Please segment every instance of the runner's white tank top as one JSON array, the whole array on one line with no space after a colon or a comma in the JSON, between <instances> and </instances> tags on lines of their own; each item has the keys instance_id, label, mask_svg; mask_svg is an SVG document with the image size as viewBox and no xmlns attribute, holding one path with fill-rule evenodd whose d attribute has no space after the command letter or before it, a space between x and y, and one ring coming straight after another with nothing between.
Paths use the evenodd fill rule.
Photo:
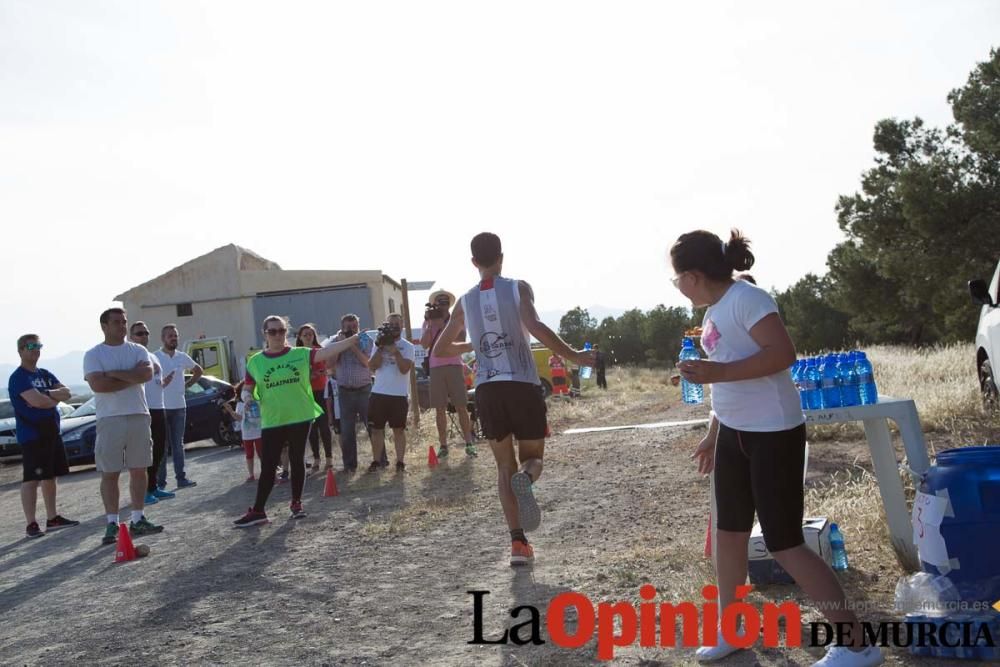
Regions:
<instances>
[{"instance_id":1,"label":"runner's white tank top","mask_svg":"<svg viewBox=\"0 0 1000 667\"><path fill-rule=\"evenodd\" d=\"M540 381L530 345L530 334L521 321L519 310L520 299L517 280L497 276L492 279L479 283L461 298L469 340L476 346L476 366L475 385L498 381L515 381L539 385Z\"/></svg>"}]
</instances>

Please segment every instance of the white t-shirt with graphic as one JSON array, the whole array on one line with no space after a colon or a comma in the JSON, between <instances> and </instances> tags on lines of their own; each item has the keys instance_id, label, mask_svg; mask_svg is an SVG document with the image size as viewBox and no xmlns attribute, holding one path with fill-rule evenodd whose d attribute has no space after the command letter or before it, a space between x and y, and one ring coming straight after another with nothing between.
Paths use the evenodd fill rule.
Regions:
<instances>
[{"instance_id":1,"label":"white t-shirt with graphic","mask_svg":"<svg viewBox=\"0 0 1000 667\"><path fill-rule=\"evenodd\" d=\"M85 353L84 360L84 377L95 373L113 371L126 371L134 369L140 360L152 364L151 354L142 346L127 340L120 345L99 344ZM95 408L97 418L137 414L149 414L143 384L134 384L115 392L95 392Z\"/></svg>"},{"instance_id":2,"label":"white t-shirt with graphic","mask_svg":"<svg viewBox=\"0 0 1000 667\"><path fill-rule=\"evenodd\" d=\"M382 364L375 372L375 380L372 387L372 393L394 396L408 397L409 393L410 383L409 373L401 373L398 368L394 353L375 347L369 358L373 358L379 354L383 355ZM414 345L402 337L395 342L402 357L413 362L415 358Z\"/></svg>"},{"instance_id":3,"label":"white t-shirt with graphic","mask_svg":"<svg viewBox=\"0 0 1000 667\"><path fill-rule=\"evenodd\" d=\"M769 376L733 382L720 382L711 385L712 408L719 421L732 429L755 432L772 432L788 430L805 422L797 390L791 378L790 368ZM778 312L777 304L767 291L744 281L736 280L718 302L708 307L703 320L701 343L710 360L723 363L739 361L757 354L761 349L749 334L750 330L767 315Z\"/></svg>"},{"instance_id":4,"label":"white t-shirt with graphic","mask_svg":"<svg viewBox=\"0 0 1000 667\"><path fill-rule=\"evenodd\" d=\"M186 408L185 393L185 383L184 372L193 368L198 364L185 352L175 350L172 356L161 348L154 353L161 365L163 377L165 380L173 371L174 375L169 385L162 388L162 394L163 408L169 410Z\"/></svg>"}]
</instances>

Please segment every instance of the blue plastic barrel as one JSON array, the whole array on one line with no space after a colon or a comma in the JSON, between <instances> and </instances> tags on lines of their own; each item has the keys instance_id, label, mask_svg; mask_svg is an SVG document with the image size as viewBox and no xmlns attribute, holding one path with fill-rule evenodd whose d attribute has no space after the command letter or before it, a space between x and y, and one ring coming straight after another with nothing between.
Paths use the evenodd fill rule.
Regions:
<instances>
[{"instance_id":1,"label":"blue plastic barrel","mask_svg":"<svg viewBox=\"0 0 1000 667\"><path fill-rule=\"evenodd\" d=\"M945 542L949 559L958 559L958 567L945 573L929 563L921 562L924 571L936 574L946 574L958 590L962 599L968 601L987 601L991 604L1000 599L1000 446L978 446L945 450L937 456L936 464L929 470L920 487L921 492L934 495L946 489L954 516L945 516L939 529Z\"/></svg>"}]
</instances>

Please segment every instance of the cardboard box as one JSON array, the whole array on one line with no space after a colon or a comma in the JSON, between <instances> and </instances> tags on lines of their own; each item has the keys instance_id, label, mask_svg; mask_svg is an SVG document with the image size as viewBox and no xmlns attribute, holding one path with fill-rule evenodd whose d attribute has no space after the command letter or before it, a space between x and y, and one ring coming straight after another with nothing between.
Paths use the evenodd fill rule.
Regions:
<instances>
[{"instance_id":1,"label":"cardboard box","mask_svg":"<svg viewBox=\"0 0 1000 667\"><path fill-rule=\"evenodd\" d=\"M749 577L752 584L759 585L786 583L793 583L793 579L771 556L767 550L759 523L755 523L752 530L748 547L749 571ZM803 519L803 535L806 545L823 558L828 564L832 564L832 551L829 538L829 528L830 524L825 517L813 517Z\"/></svg>"}]
</instances>

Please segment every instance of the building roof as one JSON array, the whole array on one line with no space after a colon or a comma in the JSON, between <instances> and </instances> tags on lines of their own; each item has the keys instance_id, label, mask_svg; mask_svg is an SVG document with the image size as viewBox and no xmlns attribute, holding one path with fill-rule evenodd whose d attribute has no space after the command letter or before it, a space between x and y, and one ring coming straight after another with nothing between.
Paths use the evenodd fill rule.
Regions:
<instances>
[{"instance_id":1,"label":"building roof","mask_svg":"<svg viewBox=\"0 0 1000 667\"><path fill-rule=\"evenodd\" d=\"M139 285L135 286L116 296L115 301L124 301L131 293L157 282L174 272L181 271L194 264L199 264L206 261L219 262L231 262L230 267L238 271L255 270L282 270L278 264L269 260L250 250L234 244L229 244L215 249L205 254L190 260L179 266L172 268L166 272Z\"/></svg>"}]
</instances>

